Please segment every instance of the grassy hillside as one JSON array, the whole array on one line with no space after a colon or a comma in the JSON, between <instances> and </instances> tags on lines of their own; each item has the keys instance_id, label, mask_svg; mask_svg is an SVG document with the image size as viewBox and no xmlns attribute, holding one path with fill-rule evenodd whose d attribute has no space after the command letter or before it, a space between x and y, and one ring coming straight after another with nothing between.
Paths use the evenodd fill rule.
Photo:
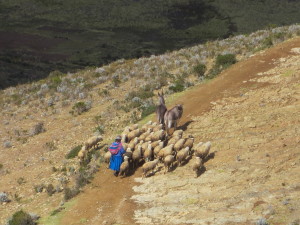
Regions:
<instances>
[{"instance_id":1,"label":"grassy hillside","mask_svg":"<svg viewBox=\"0 0 300 225\"><path fill-rule=\"evenodd\" d=\"M21 83L42 78L48 75L50 71L59 70L63 72L72 71L89 66L99 66L123 58L136 58L164 52L168 50L173 50L214 39L221 39L237 33L246 33L263 28L270 24L283 25L300 22L300 3L286 0L282 1L271 0L259 1L227 1L215 0L211 1L199 0L174 0L170 1L154 0L133 0L125 1L117 0L113 1L103 0L80 0L76 1L62 0L14 0L0 2L0 18L2 22L0 26L0 89L12 84Z\"/></svg>"}]
</instances>

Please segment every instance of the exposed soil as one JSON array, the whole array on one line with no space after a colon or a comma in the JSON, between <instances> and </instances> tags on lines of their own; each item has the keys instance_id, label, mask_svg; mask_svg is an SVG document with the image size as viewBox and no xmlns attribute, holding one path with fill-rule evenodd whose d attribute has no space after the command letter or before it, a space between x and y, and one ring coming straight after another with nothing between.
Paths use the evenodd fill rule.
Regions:
<instances>
[{"instance_id":1,"label":"exposed soil","mask_svg":"<svg viewBox=\"0 0 300 225\"><path fill-rule=\"evenodd\" d=\"M190 162L182 167L176 168L166 175L159 171L153 176L142 180L139 171L131 177L122 179L113 177L111 172L102 167L93 182L78 198L78 204L66 212L61 224L81 224L81 218L87 219L87 224L131 224L135 223L146 224L253 224L260 218L265 218L274 224L286 224L299 219L300 211L300 183L298 176L300 171L299 90L300 56L295 49L300 47L300 38L296 38L260 53L231 67L214 80L193 88L176 102L184 104L184 115L180 123L187 133L195 136L196 142L211 140L213 154L205 164L205 168L201 176L195 179L192 172ZM135 184L134 177L137 182L142 184ZM135 193L131 191L134 185Z\"/></svg>"},{"instance_id":2,"label":"exposed soil","mask_svg":"<svg viewBox=\"0 0 300 225\"><path fill-rule=\"evenodd\" d=\"M272 224L287 224L299 219L300 185L299 178L300 154L299 109L300 38L295 38L251 57L247 60L238 63L225 71L215 79L194 87L175 101L184 104L184 114L180 124L186 135L192 134L196 141L212 141L212 154L199 177L195 179L191 167L193 158L182 167L174 167L170 173L164 175L161 169L148 179L141 179L141 171L137 170L132 176L125 178L114 177L111 172L102 164L91 184L87 185L76 198L76 205L63 210L61 224L87 224L92 225L107 224L254 224L260 218L265 218ZM0 130L1 137L13 136L15 132L29 130L37 121L45 121L46 132L29 138L28 142L15 142L13 148L0 148L0 155L3 168L0 172L0 191L7 191L11 198L17 194L11 203L0 205L0 223L17 210L24 208L28 211L35 212L44 217L60 205L63 193L57 193L49 198L46 192L35 194L34 185L45 183L57 184L62 175L59 171L54 173L51 169L72 166L72 161L63 158L70 148L80 144L88 138L86 134L90 133L93 126L92 118L111 105L100 101L89 112L78 117L71 116L68 112L69 108L62 108L60 112L51 114L51 108L47 112L50 116L45 116L33 107L23 106L8 115L0 115L1 120L10 122ZM46 142L53 142L58 149L50 150L45 147ZM114 99L120 99L123 94L121 90L115 94ZM25 182L21 184L16 183L20 177L25 177ZM115 112L111 112L113 118L122 117Z\"/></svg>"}]
</instances>

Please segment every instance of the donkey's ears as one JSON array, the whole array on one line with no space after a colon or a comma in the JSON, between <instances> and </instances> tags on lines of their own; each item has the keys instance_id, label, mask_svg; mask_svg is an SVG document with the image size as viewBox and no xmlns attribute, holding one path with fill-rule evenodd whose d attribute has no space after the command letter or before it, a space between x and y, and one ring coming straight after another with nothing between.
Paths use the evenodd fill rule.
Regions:
<instances>
[{"instance_id":1,"label":"donkey's ears","mask_svg":"<svg viewBox=\"0 0 300 225\"><path fill-rule=\"evenodd\" d=\"M159 98L161 96L159 92L158 93Z\"/></svg>"}]
</instances>

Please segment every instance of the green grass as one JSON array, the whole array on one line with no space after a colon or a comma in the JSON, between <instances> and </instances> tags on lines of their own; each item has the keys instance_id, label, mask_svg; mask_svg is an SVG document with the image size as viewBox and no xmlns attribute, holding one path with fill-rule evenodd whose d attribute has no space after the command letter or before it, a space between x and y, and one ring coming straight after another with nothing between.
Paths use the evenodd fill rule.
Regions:
<instances>
[{"instance_id":1,"label":"green grass","mask_svg":"<svg viewBox=\"0 0 300 225\"><path fill-rule=\"evenodd\" d=\"M79 146L76 146L69 151L65 157L67 158L65 159L70 159L75 158L78 154L82 147L82 145L77 145Z\"/></svg>"},{"instance_id":2,"label":"green grass","mask_svg":"<svg viewBox=\"0 0 300 225\"><path fill-rule=\"evenodd\" d=\"M54 215L52 215L46 216L48 217L44 217L38 220L39 224L48 225L59 225L61 224L61 220L66 212L75 205L76 205L77 201L76 199L71 199L73 200L70 200L64 204L64 209L58 212L54 213L53 212L55 211L53 211L50 213Z\"/></svg>"}]
</instances>

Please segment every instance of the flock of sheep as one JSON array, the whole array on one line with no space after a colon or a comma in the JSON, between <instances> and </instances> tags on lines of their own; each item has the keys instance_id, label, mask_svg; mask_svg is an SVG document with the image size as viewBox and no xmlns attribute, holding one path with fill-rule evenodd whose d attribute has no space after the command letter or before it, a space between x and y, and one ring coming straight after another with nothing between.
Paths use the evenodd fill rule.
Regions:
<instances>
[{"instance_id":1,"label":"flock of sheep","mask_svg":"<svg viewBox=\"0 0 300 225\"><path fill-rule=\"evenodd\" d=\"M121 164L120 171L120 175L124 177L128 175L130 171L136 169L143 161L142 169L143 173L143 177L146 177L148 172L153 171L159 163L164 163L164 173L168 172L175 162L179 166L186 162L195 154L195 157L192 168L195 173L195 177L197 177L210 150L211 145L210 141L205 143L201 142L194 146L194 138L190 135L187 137L183 137L183 130L175 130L172 135L166 135L166 131L163 129L163 125L150 121L148 123L139 128L138 124L126 127L122 134L122 144L126 152L123 156L125 161ZM106 162L110 162L111 153L107 151L104 157Z\"/></svg>"}]
</instances>

